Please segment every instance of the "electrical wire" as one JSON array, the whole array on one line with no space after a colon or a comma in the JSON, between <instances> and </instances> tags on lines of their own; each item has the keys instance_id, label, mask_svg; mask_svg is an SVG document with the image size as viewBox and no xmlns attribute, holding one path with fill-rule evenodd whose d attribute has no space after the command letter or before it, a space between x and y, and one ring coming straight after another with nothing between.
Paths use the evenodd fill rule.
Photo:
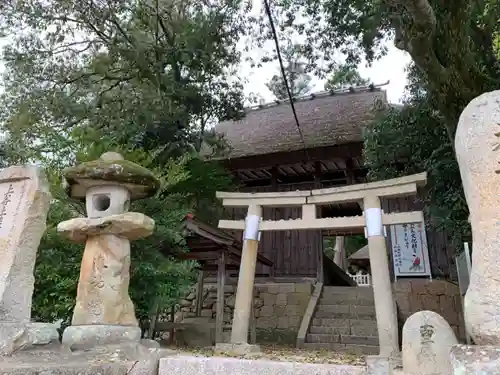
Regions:
<instances>
[{"instance_id":1,"label":"electrical wire","mask_svg":"<svg viewBox=\"0 0 500 375\"><path fill-rule=\"evenodd\" d=\"M264 4L266 12L268 17L276 48L278 58L280 66L282 76L288 96L295 121L300 137L301 141L303 145L305 155L307 160L309 159L305 142L296 111L292 94L289 86L283 61L280 50L279 43L274 23L272 17L270 8L268 0L264 0Z\"/></svg>"}]
</instances>

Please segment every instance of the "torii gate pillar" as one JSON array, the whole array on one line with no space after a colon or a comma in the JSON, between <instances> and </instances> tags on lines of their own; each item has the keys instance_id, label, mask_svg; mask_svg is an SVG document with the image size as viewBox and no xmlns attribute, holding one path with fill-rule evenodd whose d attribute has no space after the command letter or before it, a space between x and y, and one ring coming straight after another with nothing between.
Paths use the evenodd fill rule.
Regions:
<instances>
[{"instance_id":1,"label":"torii gate pillar","mask_svg":"<svg viewBox=\"0 0 500 375\"><path fill-rule=\"evenodd\" d=\"M219 220L219 227L223 229L242 230L246 232L241 263L231 341L231 346L250 347L246 342L252 290L259 231L328 229L337 230L366 230L367 235L372 273L374 295L381 357L396 357L399 352L398 327L396 302L393 296L389 270L389 263L385 239L384 226L408 223L423 223L423 215L422 211L383 213L381 209L381 198L391 198L415 195L418 187L426 184L426 173L422 173L389 180L330 188L304 191L268 192L263 193L217 192L217 197L223 200L223 205L230 207L248 207L248 215L246 220ZM365 213L361 216L317 218L317 205L341 204L347 202L358 202L363 207ZM261 207L297 207L302 206L302 218L285 220L260 220Z\"/></svg>"},{"instance_id":2,"label":"torii gate pillar","mask_svg":"<svg viewBox=\"0 0 500 375\"><path fill-rule=\"evenodd\" d=\"M389 263L383 225L380 197L373 195L363 198L363 204L365 213L366 225L366 232L368 241L370 264L375 305L378 334L379 336L380 355L384 357L391 357L399 352L398 330L397 311L396 304L393 294L389 272Z\"/></svg>"},{"instance_id":3,"label":"torii gate pillar","mask_svg":"<svg viewBox=\"0 0 500 375\"><path fill-rule=\"evenodd\" d=\"M243 247L235 302L234 315L231 336L231 344L238 345L247 344L248 340L249 325L251 313L257 257L259 238L259 225L262 215L262 207L255 205L250 205L247 213Z\"/></svg>"}]
</instances>

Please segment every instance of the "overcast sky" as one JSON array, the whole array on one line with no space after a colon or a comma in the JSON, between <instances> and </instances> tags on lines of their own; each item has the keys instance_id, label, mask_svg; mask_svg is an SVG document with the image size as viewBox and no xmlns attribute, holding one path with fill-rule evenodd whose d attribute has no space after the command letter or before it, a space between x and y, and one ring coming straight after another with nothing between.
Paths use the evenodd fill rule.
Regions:
<instances>
[{"instance_id":1,"label":"overcast sky","mask_svg":"<svg viewBox=\"0 0 500 375\"><path fill-rule=\"evenodd\" d=\"M389 84L383 87L387 91L389 103L399 103L401 98L407 81L406 77L405 68L411 60L408 54L399 50L392 46L389 46L389 52L385 57L374 63L369 67L365 64L359 65L359 71L362 77L367 78L375 84L382 84L390 80ZM248 96L252 93L261 95L267 103L274 100L273 96L267 88L265 84L275 74L279 71L279 63L270 63L260 68L252 68L247 64L242 64L240 71L241 76L249 81L245 85L245 92ZM324 90L324 82L317 79L313 79L314 88L313 92Z\"/></svg>"},{"instance_id":2,"label":"overcast sky","mask_svg":"<svg viewBox=\"0 0 500 375\"><path fill-rule=\"evenodd\" d=\"M362 77L368 79L375 84L382 84L389 81L391 82L383 88L387 91L389 103L399 103L403 94L404 88L407 82L406 78L405 69L411 59L408 54L397 49L393 46L392 42L387 42L388 54L383 58L375 62L369 67L365 64L361 64L358 69ZM264 83L269 81L271 77L279 72L279 65L277 62L273 64L267 64L261 68L252 68L247 64L242 64L240 71L240 76L247 81L245 88L245 92L247 96L252 93L261 96L265 102L270 102L275 99ZM263 50L254 50L249 53L256 60L273 52L275 48L274 42L269 42ZM253 4L250 14L257 17L262 10L263 0L252 0ZM314 88L312 92L323 91L325 81L321 81L317 79L313 79ZM306 43L306 38L298 34L293 41L297 43ZM278 38L281 42L280 49L284 48L283 38L277 26ZM344 59L339 55L339 63ZM300 22L299 15L296 19Z\"/></svg>"}]
</instances>

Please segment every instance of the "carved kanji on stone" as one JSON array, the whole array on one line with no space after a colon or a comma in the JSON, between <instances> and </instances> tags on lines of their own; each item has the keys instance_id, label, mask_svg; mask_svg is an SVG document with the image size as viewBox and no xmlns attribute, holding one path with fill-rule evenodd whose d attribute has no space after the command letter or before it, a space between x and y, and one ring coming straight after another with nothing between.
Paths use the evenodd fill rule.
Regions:
<instances>
[{"instance_id":1,"label":"carved kanji on stone","mask_svg":"<svg viewBox=\"0 0 500 375\"><path fill-rule=\"evenodd\" d=\"M470 213L470 220L472 229L473 257L470 282L464 301L464 311L466 328L476 344L483 345L500 345L500 326L497 318L500 314L500 281L498 277L500 270L500 173L498 167L500 155L500 134L499 130L500 118L500 91L493 91L482 95L472 100L464 110L460 118L456 133L455 144L456 154L460 169L464 191Z\"/></svg>"}]
</instances>

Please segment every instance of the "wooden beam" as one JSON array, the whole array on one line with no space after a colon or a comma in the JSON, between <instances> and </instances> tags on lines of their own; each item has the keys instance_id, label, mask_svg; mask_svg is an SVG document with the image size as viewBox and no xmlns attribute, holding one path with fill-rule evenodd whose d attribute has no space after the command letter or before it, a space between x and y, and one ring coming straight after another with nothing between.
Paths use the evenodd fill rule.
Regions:
<instances>
[{"instance_id":1,"label":"wooden beam","mask_svg":"<svg viewBox=\"0 0 500 375\"><path fill-rule=\"evenodd\" d=\"M206 264L203 266L203 270L207 272L219 271L218 270L218 263L216 264ZM238 271L240 267L239 266L238 264L226 264L226 271Z\"/></svg>"},{"instance_id":2,"label":"wooden beam","mask_svg":"<svg viewBox=\"0 0 500 375\"><path fill-rule=\"evenodd\" d=\"M197 317L201 316L203 294L204 270L202 268L199 272L198 277L197 287L196 300L196 315Z\"/></svg>"},{"instance_id":3,"label":"wooden beam","mask_svg":"<svg viewBox=\"0 0 500 375\"><path fill-rule=\"evenodd\" d=\"M242 250L238 249L233 246L227 248L227 250L232 258L239 262L241 259L242 254ZM273 266L274 262L269 259L261 254L257 254L257 262L263 264L267 266Z\"/></svg>"},{"instance_id":4,"label":"wooden beam","mask_svg":"<svg viewBox=\"0 0 500 375\"><path fill-rule=\"evenodd\" d=\"M270 184L273 189L276 190L278 185L278 168L275 166L273 166L271 170L271 175Z\"/></svg>"},{"instance_id":5,"label":"wooden beam","mask_svg":"<svg viewBox=\"0 0 500 375\"><path fill-rule=\"evenodd\" d=\"M320 161L316 161L314 164L314 170L315 168L314 177L314 188L317 189L321 188L322 174L321 163Z\"/></svg>"},{"instance_id":6,"label":"wooden beam","mask_svg":"<svg viewBox=\"0 0 500 375\"><path fill-rule=\"evenodd\" d=\"M180 260L181 259L192 260L197 260L201 261L208 260L215 260L219 259L219 252L217 251L207 251L205 252L187 252L179 255Z\"/></svg>"},{"instance_id":7,"label":"wooden beam","mask_svg":"<svg viewBox=\"0 0 500 375\"><path fill-rule=\"evenodd\" d=\"M324 274L323 259L324 255L323 250L323 239L321 235L321 230L319 230L319 234L320 242L316 247L317 257L316 278L318 282L323 282L324 278ZM322 216L324 207L319 206L318 208L314 205L304 205L302 211L302 218L307 219L307 214L309 214L309 219L313 219L313 220L317 218L317 214L316 210L319 209L320 216ZM321 162L316 160L314 167L315 167L315 172L314 189L322 189L322 175ZM313 206L308 210L304 208L310 207ZM313 216L310 215L313 213Z\"/></svg>"},{"instance_id":8,"label":"wooden beam","mask_svg":"<svg viewBox=\"0 0 500 375\"><path fill-rule=\"evenodd\" d=\"M226 274L226 269L225 271L226 263L226 257L225 251L221 251L220 255L218 267L217 282L217 295L216 318L216 343L223 343L223 335L224 313L224 294Z\"/></svg>"},{"instance_id":9,"label":"wooden beam","mask_svg":"<svg viewBox=\"0 0 500 375\"><path fill-rule=\"evenodd\" d=\"M362 157L363 146L362 142L339 145L320 147L307 150L308 160L306 160L303 150L299 150L290 152L283 152L245 157L228 159L221 161L230 170L246 169L263 168L271 166L270 160L275 165L287 165L314 161L329 160L344 160L349 158Z\"/></svg>"},{"instance_id":10,"label":"wooden beam","mask_svg":"<svg viewBox=\"0 0 500 375\"><path fill-rule=\"evenodd\" d=\"M310 174L286 175L278 174L276 179L277 185L307 183L309 182L313 184L316 182L315 174L308 173ZM324 173L320 176L321 178L321 182L338 182L339 185L345 185L346 178L344 171L334 171L330 172ZM272 186L272 178L265 178L261 179L257 179L239 180L247 186ZM358 174L363 175L366 173L363 171L359 171Z\"/></svg>"},{"instance_id":11,"label":"wooden beam","mask_svg":"<svg viewBox=\"0 0 500 375\"><path fill-rule=\"evenodd\" d=\"M348 159L347 161L346 159L346 166L345 173L347 182L347 186L348 185L356 184L356 176L354 170L353 161L352 159Z\"/></svg>"},{"instance_id":12,"label":"wooden beam","mask_svg":"<svg viewBox=\"0 0 500 375\"><path fill-rule=\"evenodd\" d=\"M320 235L320 241L319 246L317 246L318 251L317 260L318 263L317 268L317 273L316 278L317 282L322 283L324 282L324 266L323 262L324 262L323 241L323 237L324 236Z\"/></svg>"}]
</instances>

